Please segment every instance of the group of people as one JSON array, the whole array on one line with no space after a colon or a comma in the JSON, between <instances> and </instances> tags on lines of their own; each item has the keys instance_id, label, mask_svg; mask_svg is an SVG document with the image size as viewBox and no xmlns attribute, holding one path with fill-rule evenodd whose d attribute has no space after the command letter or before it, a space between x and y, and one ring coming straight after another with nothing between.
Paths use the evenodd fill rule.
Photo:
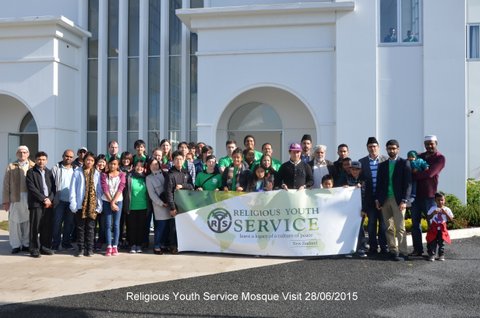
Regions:
<instances>
[{"instance_id":1,"label":"group of people","mask_svg":"<svg viewBox=\"0 0 480 318\"><path fill-rule=\"evenodd\" d=\"M366 240L362 222L358 237L357 254L361 257L390 254L395 260L404 260L411 256L423 255L423 248L420 223L422 215L427 216L437 231L429 236L428 254L430 260L435 255L437 246L439 259L444 259L443 244L446 228L438 222L451 220L452 214L444 205L444 197L437 193L438 177L445 164L445 158L437 149L438 142L436 136L426 136L424 142L426 151L420 154L409 152L408 160L399 157L399 141L389 140L386 144L388 157L381 155L378 140L374 137L367 138L368 155L355 162L350 158L347 144L340 144L337 148L338 159L333 162L326 159L327 146L321 145L313 146L311 135L305 134L299 143L289 145L289 160L283 163L273 157L273 146L269 143L262 144L261 151L255 150L255 136L246 135L241 149L233 139L226 142L226 156L216 159L212 147L202 142L194 143L180 142L174 152L171 142L165 139L148 155L144 140L137 140L134 145L135 153L119 152L118 141L109 141L107 155L95 155L83 147L78 150L76 159L72 149L65 150L61 160L51 170L47 168L48 154L39 151L35 156L35 162L30 161L28 147L20 146L17 150L17 160L7 167L3 188L3 206L9 213L10 241L12 252L29 251L31 256L52 255L60 249L74 250L73 241L77 244L76 256L91 256L104 248L105 256L117 256L120 248L127 248L132 253L142 253L149 245L150 228L153 222L154 239L153 250L154 254L177 253L175 192L183 190L260 192L279 189L292 190L354 186L362 189L362 218L368 216L368 240ZM404 218L407 205L411 205L413 228L414 251L408 254Z\"/></svg>"}]
</instances>

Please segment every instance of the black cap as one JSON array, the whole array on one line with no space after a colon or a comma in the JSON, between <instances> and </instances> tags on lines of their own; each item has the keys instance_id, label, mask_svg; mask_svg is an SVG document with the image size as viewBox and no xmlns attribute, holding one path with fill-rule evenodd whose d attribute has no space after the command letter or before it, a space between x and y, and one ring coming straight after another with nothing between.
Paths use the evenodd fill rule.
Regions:
<instances>
[{"instance_id":1,"label":"black cap","mask_svg":"<svg viewBox=\"0 0 480 318\"><path fill-rule=\"evenodd\" d=\"M374 137L369 137L367 141L367 145L370 144L377 144L378 146L378 142L376 138Z\"/></svg>"},{"instance_id":2,"label":"black cap","mask_svg":"<svg viewBox=\"0 0 480 318\"><path fill-rule=\"evenodd\" d=\"M301 140L302 143L305 139L306 140L312 141L311 135L309 134L304 134Z\"/></svg>"}]
</instances>

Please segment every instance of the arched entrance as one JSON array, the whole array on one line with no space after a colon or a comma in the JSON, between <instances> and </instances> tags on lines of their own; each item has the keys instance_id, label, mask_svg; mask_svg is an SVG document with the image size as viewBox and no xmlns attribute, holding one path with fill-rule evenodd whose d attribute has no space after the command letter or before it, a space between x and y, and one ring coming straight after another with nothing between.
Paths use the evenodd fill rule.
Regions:
<instances>
[{"instance_id":1,"label":"arched entrance","mask_svg":"<svg viewBox=\"0 0 480 318\"><path fill-rule=\"evenodd\" d=\"M240 147L246 135L254 135L256 142L256 147L260 152L261 145L267 142L271 143L273 148L277 150L277 154L282 154L282 121L273 107L269 105L257 102L252 102L240 106L232 115L228 124L228 139L232 139L237 141Z\"/></svg>"},{"instance_id":2,"label":"arched entrance","mask_svg":"<svg viewBox=\"0 0 480 318\"><path fill-rule=\"evenodd\" d=\"M0 121L0 145L3 145L2 149L8 149L8 152L3 155L0 159L0 164L4 167L8 162L16 161L16 150L19 145L26 145L30 151L30 158L32 159L38 150L38 130L37 125L33 116L26 106L19 100L9 95L4 94L0 94L0 110L2 114Z\"/></svg>"},{"instance_id":3,"label":"arched entrance","mask_svg":"<svg viewBox=\"0 0 480 318\"><path fill-rule=\"evenodd\" d=\"M225 108L218 122L216 138L216 154L225 155L225 142L229 139L237 140L237 145L243 148L243 139L245 135L250 134L256 138L256 149L260 151L263 143L268 142L273 146L273 156L282 161L286 161L288 157L288 143L299 142L303 134L309 134L315 139L318 134L312 114L304 102L292 93L284 89L271 86L264 86L250 89L236 96Z\"/></svg>"}]
</instances>

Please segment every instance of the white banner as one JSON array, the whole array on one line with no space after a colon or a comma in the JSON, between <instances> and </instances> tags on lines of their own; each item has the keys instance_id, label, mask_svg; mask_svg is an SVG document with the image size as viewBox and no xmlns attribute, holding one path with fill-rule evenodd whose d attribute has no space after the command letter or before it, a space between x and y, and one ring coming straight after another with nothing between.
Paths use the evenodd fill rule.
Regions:
<instances>
[{"instance_id":1,"label":"white banner","mask_svg":"<svg viewBox=\"0 0 480 318\"><path fill-rule=\"evenodd\" d=\"M316 256L354 253L356 246L361 220L361 192L357 187L327 189L290 191L283 190L252 193L248 193L211 204L176 215L176 225L179 251L190 251L244 254L270 256Z\"/></svg>"}]
</instances>

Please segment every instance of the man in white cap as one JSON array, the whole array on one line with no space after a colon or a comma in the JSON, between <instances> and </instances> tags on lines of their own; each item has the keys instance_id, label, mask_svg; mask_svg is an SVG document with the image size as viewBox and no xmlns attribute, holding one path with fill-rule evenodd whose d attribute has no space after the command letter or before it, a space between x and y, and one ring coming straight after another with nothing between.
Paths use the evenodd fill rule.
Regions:
<instances>
[{"instance_id":1,"label":"man in white cap","mask_svg":"<svg viewBox=\"0 0 480 318\"><path fill-rule=\"evenodd\" d=\"M3 187L3 207L9 214L9 239L13 254L29 250L29 226L28 194L26 184L26 172L36 164L29 159L29 148L23 145L18 147L16 153L17 161L10 163L7 168L4 178Z\"/></svg>"},{"instance_id":2,"label":"man in white cap","mask_svg":"<svg viewBox=\"0 0 480 318\"><path fill-rule=\"evenodd\" d=\"M282 164L279 170L278 174L279 178L275 178L276 187L281 188L286 190L293 189L304 190L302 189L310 188L313 184L313 176L312 171L308 163L304 163L301 158L302 147L297 143L292 143L289 148L290 160Z\"/></svg>"},{"instance_id":3,"label":"man in white cap","mask_svg":"<svg viewBox=\"0 0 480 318\"><path fill-rule=\"evenodd\" d=\"M445 165L446 159L437 149L438 141L436 135L427 135L424 139L425 152L420 154L418 157L423 159L429 164L429 169L422 171L412 170L413 174L413 180L417 180L416 197L414 202L413 202L411 211L412 215L412 238L414 250L410 255L413 256L421 256L423 253L423 248L421 232L421 222L422 214L425 218L428 210L435 205L435 192L436 194L439 179L439 175Z\"/></svg>"}]
</instances>

